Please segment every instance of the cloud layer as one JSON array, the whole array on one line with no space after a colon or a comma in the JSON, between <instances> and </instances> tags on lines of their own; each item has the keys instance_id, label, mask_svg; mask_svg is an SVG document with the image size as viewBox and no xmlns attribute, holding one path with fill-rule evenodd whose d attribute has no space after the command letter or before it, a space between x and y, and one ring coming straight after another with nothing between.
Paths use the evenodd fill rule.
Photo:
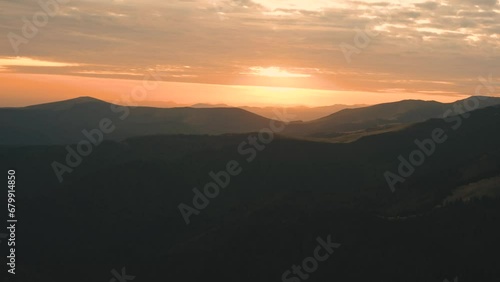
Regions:
<instances>
[{"instance_id":1,"label":"cloud layer","mask_svg":"<svg viewBox=\"0 0 500 282\"><path fill-rule=\"evenodd\" d=\"M36 73L50 73L132 78L139 77L149 69L159 69L167 79L174 81L229 84L274 84L270 81L254 79L251 72L257 68L278 67L285 70L300 70L298 77L307 77L301 86L330 89L387 92L395 91L449 94L471 94L478 76L500 71L500 6L496 0L394 1L262 0L186 0L182 1L136 0L75 0L60 4L56 14L27 42L19 45L19 54L14 52L7 34L22 36L23 18L33 23L33 15L42 10L38 1L30 0L0 1L0 34L4 35L0 41L0 58L19 56L49 62L62 62L65 66L3 64L0 71ZM355 47L348 63L343 46ZM368 43L361 40L368 35ZM55 0L40 0L45 3Z\"/></svg>"}]
</instances>

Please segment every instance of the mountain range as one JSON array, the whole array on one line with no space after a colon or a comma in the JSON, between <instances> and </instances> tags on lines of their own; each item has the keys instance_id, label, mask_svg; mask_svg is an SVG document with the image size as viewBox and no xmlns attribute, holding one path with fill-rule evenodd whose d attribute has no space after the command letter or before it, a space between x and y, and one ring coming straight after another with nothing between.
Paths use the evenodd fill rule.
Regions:
<instances>
[{"instance_id":1,"label":"mountain range","mask_svg":"<svg viewBox=\"0 0 500 282\"><path fill-rule=\"evenodd\" d=\"M237 106L237 107L248 111L271 119L275 118L275 110L282 110L285 108L287 112L294 115L296 120L305 121L314 120L326 116L344 109L364 107L368 105L357 104L353 105L336 104L334 105L314 107L304 106L288 106L284 107L274 106ZM192 108L228 108L235 107L225 104L196 103L191 105L187 104L182 104L166 101L144 101L142 102L137 102L138 106L150 107L173 108L189 107Z\"/></svg>"},{"instance_id":2,"label":"mountain range","mask_svg":"<svg viewBox=\"0 0 500 282\"><path fill-rule=\"evenodd\" d=\"M75 99L20 108L0 108L0 129L3 133L0 145L39 145L76 143L84 138L82 130L91 131L99 127L103 120L108 121L114 129L111 133L105 134L104 139L116 141L138 136L162 134L207 134L212 135L255 132L268 127L272 120L239 108L198 108L186 107L176 108L128 107L109 103L89 97L81 97ZM334 142L355 140L363 136L381 133L399 129L410 124L440 117L448 110L464 104L468 100L464 100L449 104L430 101L408 100L352 109L344 109L322 118L307 122L290 122L282 134L289 136ZM482 100L479 108L500 104L500 98L491 98ZM288 115L295 117L292 110Z\"/></svg>"},{"instance_id":3,"label":"mountain range","mask_svg":"<svg viewBox=\"0 0 500 282\"><path fill-rule=\"evenodd\" d=\"M338 113L351 125L355 122L371 124L373 119L407 124L397 130L365 136L348 143L334 143L280 135L258 152L252 160L238 151L239 145L257 132L211 135L202 134L134 135L105 141L59 182L51 165L55 161L64 163L68 153L66 143L29 146L18 143L0 147L0 170L16 169L18 175L16 200L19 204L19 240L23 245L18 254L21 259L18 278L22 281L63 281L71 276L72 281L82 282L109 276L109 270L126 266L127 273L137 276L137 281L231 281L280 281L284 270L312 255L318 236L340 243L341 247L310 277L309 281L442 281L446 278L459 276L461 281L495 281L500 275L497 258L500 214L499 186L500 168L500 106L492 106L453 116L450 120L426 117L437 115L454 105L429 102L404 101ZM41 122L50 113L52 120L66 119L66 130L79 131L82 115L109 113L109 105L92 99L83 99L13 110L19 118L36 118ZM178 207L180 203L191 204L194 188L201 188L212 179L209 172L222 171L232 159L242 167L242 174L231 179L230 184L186 225ZM437 129L446 140L425 151L424 160L391 191L385 176L387 171L399 174L400 156L409 162L414 151L423 150L415 140L429 143ZM135 122L172 117L171 111L140 107L130 109L130 118ZM212 111L256 117L242 110ZM185 118L199 109L180 109ZM358 118L350 117L350 111L358 111ZM212 110L203 118L211 118ZM131 116L137 109L138 117ZM270 120L259 118L264 123Z\"/></svg>"}]
</instances>

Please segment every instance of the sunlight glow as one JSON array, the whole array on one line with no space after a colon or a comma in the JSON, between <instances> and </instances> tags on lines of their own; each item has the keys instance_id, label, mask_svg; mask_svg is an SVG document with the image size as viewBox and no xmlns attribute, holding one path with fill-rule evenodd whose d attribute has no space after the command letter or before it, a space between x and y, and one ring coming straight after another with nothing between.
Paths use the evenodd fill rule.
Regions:
<instances>
[{"instance_id":1,"label":"sunlight glow","mask_svg":"<svg viewBox=\"0 0 500 282\"><path fill-rule=\"evenodd\" d=\"M246 73L249 74L259 76L273 77L290 78L305 78L310 77L312 76L308 74L304 74L292 73L286 70L284 70L278 67L251 67L250 69L250 73Z\"/></svg>"},{"instance_id":2,"label":"sunlight glow","mask_svg":"<svg viewBox=\"0 0 500 282\"><path fill-rule=\"evenodd\" d=\"M39 60L26 57L7 57L1 58L0 56L0 66L26 66L47 67L61 67L74 66L78 66L79 64L64 63Z\"/></svg>"}]
</instances>

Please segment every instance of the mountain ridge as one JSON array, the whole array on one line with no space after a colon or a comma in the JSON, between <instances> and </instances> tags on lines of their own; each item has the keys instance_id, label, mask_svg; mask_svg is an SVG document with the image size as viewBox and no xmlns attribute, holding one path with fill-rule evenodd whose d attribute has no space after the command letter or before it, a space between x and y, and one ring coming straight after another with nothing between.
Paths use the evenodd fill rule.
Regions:
<instances>
[{"instance_id":1,"label":"mountain ridge","mask_svg":"<svg viewBox=\"0 0 500 282\"><path fill-rule=\"evenodd\" d=\"M0 144L7 145L19 144L24 145L63 144L79 142L83 137L82 130L91 130L98 127L102 119L111 119L117 130L105 136L106 140L120 140L135 136L161 134L208 134L213 135L235 133L256 132L269 127L272 120L243 109L234 107L210 108L177 107L173 108L157 108L146 106L129 106L117 105L87 96L58 102L48 103L19 108L0 108L0 128L4 133L4 138L0 139ZM281 134L294 137L319 139L320 140L348 140L350 135L364 136L398 129L405 125L421 122L433 118L441 118L444 112L455 106L466 103L472 97L452 103L441 103L434 101L406 100L353 109L345 109L323 118L307 122L290 122ZM500 104L500 98L492 97L481 101L479 108Z\"/></svg>"}]
</instances>

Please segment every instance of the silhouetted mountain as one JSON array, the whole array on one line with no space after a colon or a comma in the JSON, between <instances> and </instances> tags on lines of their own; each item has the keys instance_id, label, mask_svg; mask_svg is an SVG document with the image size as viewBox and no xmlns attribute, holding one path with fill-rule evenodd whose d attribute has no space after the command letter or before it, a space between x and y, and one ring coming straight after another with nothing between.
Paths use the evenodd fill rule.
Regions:
<instances>
[{"instance_id":1,"label":"silhouetted mountain","mask_svg":"<svg viewBox=\"0 0 500 282\"><path fill-rule=\"evenodd\" d=\"M138 102L137 101L137 106L149 107L160 108L165 108L184 107L190 107L190 105L188 104L181 104L170 101L158 101L144 100L146 101Z\"/></svg>"},{"instance_id":2,"label":"silhouetted mountain","mask_svg":"<svg viewBox=\"0 0 500 282\"><path fill-rule=\"evenodd\" d=\"M269 126L271 120L238 108L172 108L126 107L112 104L89 97L81 98L20 108L8 108L0 109L0 129L4 134L0 144L7 145L24 145L65 144L78 142L86 137L81 131L85 130L89 132L99 128L101 122L110 127L113 132L103 134L105 140L120 140L136 136L160 134L213 134L240 133L258 131ZM298 137L337 139L333 139L342 142L355 140L361 137L399 129L404 125L442 116L448 109L454 109L454 105L463 105L464 101L449 104L427 101L410 100L354 109L345 109L320 119L308 122L292 122L283 134ZM490 98L481 102L480 108L500 103L500 98Z\"/></svg>"},{"instance_id":3,"label":"silhouetted mountain","mask_svg":"<svg viewBox=\"0 0 500 282\"><path fill-rule=\"evenodd\" d=\"M500 271L498 259L499 241L500 200L485 198L442 205L443 201L469 184L498 178L500 169L500 107L496 106L470 112L470 116L455 116L450 120L432 119L392 132L365 137L349 144L335 144L297 140L279 136L262 150L255 150L255 159L249 159L252 154L237 150L250 134L235 134L215 136L149 136L132 138L119 142L109 141L101 144L59 183L51 165L55 161L64 163L67 153L65 146L0 147L1 171L16 167L19 175L16 202L20 202L18 240L24 243L18 253L21 276L31 274L25 281L65 281L68 277L77 282L110 276L108 271L126 266L127 273L137 277L135 281L234 281L282 281L283 272L314 254L318 236L342 244L306 281L386 281L441 282L446 278L459 277L460 282L497 281ZM230 160L237 161L242 169L241 174L231 178L227 186L191 219L190 225L185 224L178 207L181 202L192 206L193 188L203 189L212 179L209 173L223 171ZM435 130L443 130L439 137L446 140L424 155L425 159L392 193L384 176L386 171L397 173L400 155L408 160L413 151L421 150L415 141L435 138ZM500 187L489 182L488 191ZM7 263L2 256L0 263Z\"/></svg>"},{"instance_id":4,"label":"silhouetted mountain","mask_svg":"<svg viewBox=\"0 0 500 282\"><path fill-rule=\"evenodd\" d=\"M86 96L82 96L84 97L80 97L72 99L61 101L47 103L28 106L20 109L39 110L48 110L57 111L70 110L74 107L78 105L85 104L96 104L100 103L105 104L106 102L92 97Z\"/></svg>"},{"instance_id":5,"label":"silhouetted mountain","mask_svg":"<svg viewBox=\"0 0 500 282\"><path fill-rule=\"evenodd\" d=\"M106 120L111 124L107 126L116 128L110 133L104 134L105 140L119 140L135 136L159 134L213 134L238 133L256 131L269 126L270 120L238 108L205 108L201 109L189 108L172 108L126 107L113 105L99 100L87 97L70 100L21 108L0 109L0 129L3 134L0 144L23 145L75 143L85 138L81 130L89 131L100 128L100 123Z\"/></svg>"},{"instance_id":6,"label":"silhouetted mountain","mask_svg":"<svg viewBox=\"0 0 500 282\"><path fill-rule=\"evenodd\" d=\"M358 108L362 107L366 107L366 105L342 105L338 104L340 105L336 105L317 107L307 107L303 106L287 107L239 107L241 108L259 115L272 119L276 118L275 110L280 110L286 109L287 113L294 116L294 120L301 121L309 121L321 118L332 114L345 109Z\"/></svg>"},{"instance_id":7,"label":"silhouetted mountain","mask_svg":"<svg viewBox=\"0 0 500 282\"><path fill-rule=\"evenodd\" d=\"M231 107L225 104L212 104L202 103L199 103L191 105L191 107L196 108L222 108Z\"/></svg>"},{"instance_id":8,"label":"silhouetted mountain","mask_svg":"<svg viewBox=\"0 0 500 282\"><path fill-rule=\"evenodd\" d=\"M316 107L296 106L274 107L241 106L236 107L261 116L271 119L277 119L275 110L283 111L284 109L289 114L294 116L294 120L309 121L321 118L327 116L344 109L365 107L368 105L337 105ZM182 105L169 103L155 102L145 102L143 106L149 106L160 105L167 108L180 107L205 108L231 108L233 107L226 104L219 104L199 103L191 105Z\"/></svg>"},{"instance_id":9,"label":"silhouetted mountain","mask_svg":"<svg viewBox=\"0 0 500 282\"><path fill-rule=\"evenodd\" d=\"M375 105L367 107L352 109L346 109L320 119L304 123L294 124L288 127L286 133L291 135L313 137L326 138L337 137L347 133L370 130L385 129L389 127L424 121L433 118L442 118L445 113L449 110L454 110L456 105L462 107L463 111L468 111L464 107L464 103L472 98L470 98L452 103L441 103L433 101L409 100ZM500 104L500 98L492 97L487 98L489 99L481 100L478 108L482 108Z\"/></svg>"}]
</instances>

